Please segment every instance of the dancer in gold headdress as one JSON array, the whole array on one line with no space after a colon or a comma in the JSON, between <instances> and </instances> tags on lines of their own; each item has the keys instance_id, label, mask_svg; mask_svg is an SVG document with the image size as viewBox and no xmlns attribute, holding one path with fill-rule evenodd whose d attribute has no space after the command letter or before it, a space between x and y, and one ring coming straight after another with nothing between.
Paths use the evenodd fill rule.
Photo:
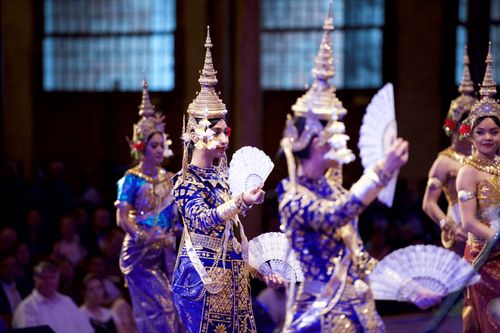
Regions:
<instances>
[{"instance_id":1,"label":"dancer in gold headdress","mask_svg":"<svg viewBox=\"0 0 500 333\"><path fill-rule=\"evenodd\" d=\"M139 113L141 119L133 126L133 139L129 142L132 156L138 164L127 171L118 183L118 197L115 203L117 210L117 223L126 233L120 257L120 268L125 277L130 294L136 323L140 332L151 333L180 332L181 328L179 319L172 296L166 268L175 256L175 239L173 234L179 220L175 203L171 192L172 188L171 174L161 167L164 158L173 155L169 147L170 141L164 132L165 126L163 115L155 111L150 101L146 83L144 79L142 100Z\"/></svg>"},{"instance_id":2,"label":"dancer in gold headdress","mask_svg":"<svg viewBox=\"0 0 500 333\"><path fill-rule=\"evenodd\" d=\"M440 226L442 243L444 247L452 250L462 257L467 236L461 225L460 214L458 206L458 199L455 182L459 167L463 164L465 158L470 155L471 147L471 143L468 137L462 137L458 131L461 126L463 121L467 118L472 107L477 100L472 95L474 91L473 82L471 81L469 69L469 59L466 51L464 58L464 69L462 81L458 91L462 94L452 101L443 127L447 136L451 138L451 145L440 153L434 162L429 172L428 181L423 201L423 209L430 218ZM443 191L448 202L448 206L446 215L440 208L438 202Z\"/></svg>"},{"instance_id":3,"label":"dancer in gold headdress","mask_svg":"<svg viewBox=\"0 0 500 333\"><path fill-rule=\"evenodd\" d=\"M394 174L408 160L408 143L400 138L395 141L385 157L373 169L369 170L348 190L343 187L340 172L341 165L353 161L354 155L346 146L347 138L344 125L340 120L346 112L329 81L334 75L333 56L331 38L334 23L330 12L323 26L324 34L312 72L314 81L310 89L292 106L293 118L289 116L281 145L287 158L289 178L282 181L278 187L281 227L291 242L293 250L300 261L304 274L304 280L295 294L291 285L289 296L292 300L287 312L285 332L384 332L385 328L375 308L375 303L366 277L376 264L376 260L370 258L364 247L358 232L357 219L366 206L372 202ZM422 294L414 297L414 302L423 307L433 304L433 300Z\"/></svg>"},{"instance_id":4,"label":"dancer in gold headdress","mask_svg":"<svg viewBox=\"0 0 500 333\"><path fill-rule=\"evenodd\" d=\"M468 287L468 295L481 332L499 332L500 328L497 305L500 297L500 250L499 246L500 230L500 160L498 156L500 145L500 105L494 98L496 91L496 84L493 80L492 73L493 56L490 42L486 63L486 71L480 90L481 99L473 107L467 120L461 127L461 133L470 135L473 146L472 156L465 160L465 164L459 171L457 179L457 187L461 217L464 229L469 233L468 242L465 257L480 272L481 280L478 284Z\"/></svg>"},{"instance_id":5,"label":"dancer in gold headdress","mask_svg":"<svg viewBox=\"0 0 500 333\"><path fill-rule=\"evenodd\" d=\"M456 178L459 169L471 152L471 142L469 137L461 135L459 131L463 122L468 116L477 99L473 95L474 89L469 70L469 59L466 47L464 58L464 68L462 81L459 87L460 96L452 101L443 127L446 134L451 140L451 145L439 153L429 172L427 184L423 201L423 209L430 218L439 225L441 232L441 240L444 247L453 251L463 257L467 236L462 226L456 188ZM477 324L467 299L466 298L462 310L463 332L476 332ZM442 210L438 203L442 193L446 196L448 204L446 215Z\"/></svg>"},{"instance_id":6,"label":"dancer in gold headdress","mask_svg":"<svg viewBox=\"0 0 500 333\"><path fill-rule=\"evenodd\" d=\"M174 297L187 332L197 333L214 332L256 332L256 326L252 310L248 264L248 243L238 215L250 209L252 205L263 203L264 193L258 186L235 197L230 197L227 179L225 151L228 145L230 130L225 120L226 108L215 91L217 80L210 50L212 46L209 32L207 32L205 61L199 80L202 89L187 109L188 116L183 135L185 147L182 170L174 178L174 196L184 223L184 230L173 282ZM270 284L281 282L275 276L263 277ZM239 231L241 243L236 239L235 230ZM188 165L189 149L192 157Z\"/></svg>"}]
</instances>

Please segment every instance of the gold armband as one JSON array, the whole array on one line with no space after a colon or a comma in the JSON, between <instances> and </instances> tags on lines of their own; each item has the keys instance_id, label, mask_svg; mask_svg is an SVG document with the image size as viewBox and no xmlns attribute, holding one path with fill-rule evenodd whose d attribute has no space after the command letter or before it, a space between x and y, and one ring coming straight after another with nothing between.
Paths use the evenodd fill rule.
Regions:
<instances>
[{"instance_id":1,"label":"gold armband","mask_svg":"<svg viewBox=\"0 0 500 333\"><path fill-rule=\"evenodd\" d=\"M429 189L433 189L442 188L443 185L441 180L436 177L430 177L427 182L427 186Z\"/></svg>"},{"instance_id":2,"label":"gold armband","mask_svg":"<svg viewBox=\"0 0 500 333\"><path fill-rule=\"evenodd\" d=\"M475 198L476 194L473 192L461 190L458 193L458 195L460 202L465 202L471 199Z\"/></svg>"}]
</instances>

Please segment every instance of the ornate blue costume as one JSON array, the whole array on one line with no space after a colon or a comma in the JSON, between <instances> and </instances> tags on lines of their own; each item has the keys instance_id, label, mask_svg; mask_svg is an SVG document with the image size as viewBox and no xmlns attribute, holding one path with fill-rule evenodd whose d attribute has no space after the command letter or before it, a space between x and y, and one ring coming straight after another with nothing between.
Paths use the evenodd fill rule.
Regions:
<instances>
[{"instance_id":1,"label":"ornate blue costume","mask_svg":"<svg viewBox=\"0 0 500 333\"><path fill-rule=\"evenodd\" d=\"M234 332L255 332L256 328L252 312L248 270L242 258L241 247L234 235L232 228L218 215L216 207L221 205L230 197L226 179L215 167L203 169L190 164L183 182L180 173L174 177L174 196L184 223L184 231L178 256L178 263L174 272L172 287L176 304L187 332ZM189 251L194 251L210 280L203 277L203 272L190 257Z\"/></svg>"},{"instance_id":2,"label":"ornate blue costume","mask_svg":"<svg viewBox=\"0 0 500 333\"><path fill-rule=\"evenodd\" d=\"M298 177L296 192L291 189L288 179L281 182L278 189L282 227L291 241L294 252L301 263L305 278L293 302L293 323L289 331L296 332L384 332L383 323L376 312L373 298L365 281L365 275L374 265L374 260L369 258L363 248L357 229L357 218L364 208L361 202L340 185L327 181L325 177L315 180L304 177ZM319 312L312 311L312 304L318 305L320 301L325 303Z\"/></svg>"},{"instance_id":3,"label":"ornate blue costume","mask_svg":"<svg viewBox=\"0 0 500 333\"><path fill-rule=\"evenodd\" d=\"M182 330L171 292L169 278L172 273L176 255L174 241L164 238L167 233L175 233L179 220L172 192L172 174L164 170L160 165L163 158L172 154L168 147L170 143L164 131L165 123L161 114L154 111L154 107L150 102L146 81L144 79L142 102L139 109L140 120L133 127L133 139L129 141L132 156L139 163L136 167L129 169L118 182L118 195L115 204L117 208L117 222L126 232L120 255L120 268L124 276L130 293L135 321L139 332L146 333L176 333Z\"/></svg>"},{"instance_id":4,"label":"ornate blue costume","mask_svg":"<svg viewBox=\"0 0 500 333\"><path fill-rule=\"evenodd\" d=\"M173 300L168 277L168 266L172 267L175 259L175 249L167 249L162 242L147 245L141 240L135 240L131 235L127 233L124 240L120 257L120 267L124 275L129 289L136 322L140 332L178 332L178 316ZM118 198L117 205L124 204L130 204L134 209L135 220L139 228L146 231L157 225L166 231L172 231L178 222L177 209L171 193L171 174L161 168L156 180L140 172L139 168L135 167L127 171L125 175L118 183Z\"/></svg>"}]
</instances>

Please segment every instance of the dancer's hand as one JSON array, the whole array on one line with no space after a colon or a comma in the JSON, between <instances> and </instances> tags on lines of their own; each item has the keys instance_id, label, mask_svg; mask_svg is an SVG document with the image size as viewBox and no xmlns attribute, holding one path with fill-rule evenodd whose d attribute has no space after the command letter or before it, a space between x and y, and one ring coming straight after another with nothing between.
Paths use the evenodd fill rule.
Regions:
<instances>
[{"instance_id":1,"label":"dancer's hand","mask_svg":"<svg viewBox=\"0 0 500 333\"><path fill-rule=\"evenodd\" d=\"M288 281L281 276L281 275L274 273L263 276L263 278L266 285L274 289L278 289L285 286L287 282Z\"/></svg>"},{"instance_id":2,"label":"dancer's hand","mask_svg":"<svg viewBox=\"0 0 500 333\"><path fill-rule=\"evenodd\" d=\"M455 238L457 240L460 242L466 242L468 237L467 232L461 227L457 225L451 230L451 231Z\"/></svg>"},{"instance_id":3,"label":"dancer's hand","mask_svg":"<svg viewBox=\"0 0 500 333\"><path fill-rule=\"evenodd\" d=\"M166 237L167 239L167 234L163 232L163 231L159 226L155 226L145 233L147 234L145 242L148 245L157 243L161 241L165 241Z\"/></svg>"},{"instance_id":4,"label":"dancer's hand","mask_svg":"<svg viewBox=\"0 0 500 333\"><path fill-rule=\"evenodd\" d=\"M265 193L260 187L256 187L243 193L243 200L246 205L249 206L256 204L260 204L263 203L264 199Z\"/></svg>"},{"instance_id":5,"label":"dancer's hand","mask_svg":"<svg viewBox=\"0 0 500 333\"><path fill-rule=\"evenodd\" d=\"M387 172L392 173L398 170L408 161L409 153L409 143L402 138L398 138L394 142L386 155L384 165L384 170Z\"/></svg>"},{"instance_id":6,"label":"dancer's hand","mask_svg":"<svg viewBox=\"0 0 500 333\"><path fill-rule=\"evenodd\" d=\"M421 309L424 310L428 308L441 302L443 295L434 292L424 288L420 288L422 289L417 290L414 296L412 297L411 298L411 302Z\"/></svg>"}]
</instances>

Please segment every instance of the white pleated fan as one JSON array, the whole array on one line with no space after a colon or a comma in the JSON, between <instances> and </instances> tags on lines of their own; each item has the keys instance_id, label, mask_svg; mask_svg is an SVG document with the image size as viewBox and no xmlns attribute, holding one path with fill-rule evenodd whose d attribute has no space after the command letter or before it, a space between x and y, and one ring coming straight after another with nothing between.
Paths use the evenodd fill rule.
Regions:
<instances>
[{"instance_id":1,"label":"white pleated fan","mask_svg":"<svg viewBox=\"0 0 500 333\"><path fill-rule=\"evenodd\" d=\"M274 167L274 164L269 157L261 150L257 148L249 146L245 146L235 152L232 157L229 167L228 181L232 195L236 196L246 191L256 187L262 187L265 181Z\"/></svg>"},{"instance_id":2,"label":"white pleated fan","mask_svg":"<svg viewBox=\"0 0 500 333\"><path fill-rule=\"evenodd\" d=\"M467 285L476 283L480 281L480 276L468 262L453 252L438 246L430 245L413 245L395 251L385 257L378 263L373 272L369 275L370 285L375 299L382 300L410 301L411 296L415 296L419 287L444 296L460 289Z\"/></svg>"},{"instance_id":3,"label":"white pleated fan","mask_svg":"<svg viewBox=\"0 0 500 333\"><path fill-rule=\"evenodd\" d=\"M289 281L301 282L305 279L299 262L296 258L284 233L276 232L268 232L258 236L249 241L249 265L264 275L276 273Z\"/></svg>"},{"instance_id":4,"label":"white pleated fan","mask_svg":"<svg viewBox=\"0 0 500 333\"><path fill-rule=\"evenodd\" d=\"M397 125L395 116L394 93L392 83L387 83L372 99L366 110L360 130L358 146L360 153L361 162L365 170L373 167L376 163L384 158L387 152L397 137ZM381 190L378 196L379 201L390 207L392 206L398 174L397 171L391 179L385 188Z\"/></svg>"}]
</instances>

